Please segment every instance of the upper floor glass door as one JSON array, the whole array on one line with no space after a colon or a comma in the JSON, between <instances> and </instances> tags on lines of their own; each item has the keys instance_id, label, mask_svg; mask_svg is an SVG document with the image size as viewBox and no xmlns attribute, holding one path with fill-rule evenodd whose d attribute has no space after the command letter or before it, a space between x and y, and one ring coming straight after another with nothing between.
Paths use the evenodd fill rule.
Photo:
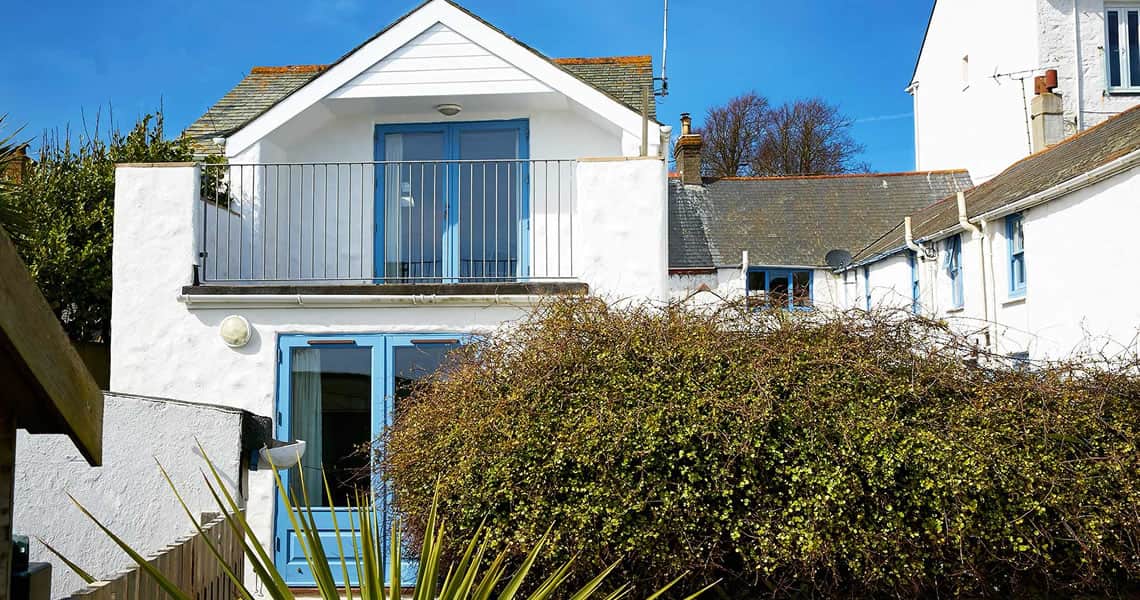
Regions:
<instances>
[{"instance_id":1,"label":"upper floor glass door","mask_svg":"<svg viewBox=\"0 0 1140 600\"><path fill-rule=\"evenodd\" d=\"M481 122L383 125L376 126L376 159L379 163L376 187L376 278L388 282L514 281L526 272L528 219L528 126L526 120Z\"/></svg>"}]
</instances>

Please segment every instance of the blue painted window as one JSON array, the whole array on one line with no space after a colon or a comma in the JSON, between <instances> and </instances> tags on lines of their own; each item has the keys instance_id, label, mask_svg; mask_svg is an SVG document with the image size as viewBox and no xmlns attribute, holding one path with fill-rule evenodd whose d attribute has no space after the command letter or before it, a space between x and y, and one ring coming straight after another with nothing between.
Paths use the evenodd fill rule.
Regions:
<instances>
[{"instance_id":1,"label":"blue painted window","mask_svg":"<svg viewBox=\"0 0 1140 600\"><path fill-rule=\"evenodd\" d=\"M521 120L375 125L374 158L381 165L376 172L375 204L376 228L374 259L376 280L392 283L420 283L466 281L513 281L529 273L529 121Z\"/></svg>"},{"instance_id":2,"label":"blue painted window","mask_svg":"<svg viewBox=\"0 0 1140 600\"><path fill-rule=\"evenodd\" d=\"M911 278L911 290L912 302L911 309L913 313L918 314L920 311L920 295L921 291L918 264L918 258L916 252L907 252Z\"/></svg>"},{"instance_id":3,"label":"blue painted window","mask_svg":"<svg viewBox=\"0 0 1140 600\"><path fill-rule=\"evenodd\" d=\"M863 274L864 285L865 307L867 311L870 311L872 306L872 298L870 282L870 270L869 266L864 266L862 270Z\"/></svg>"},{"instance_id":4,"label":"blue painted window","mask_svg":"<svg viewBox=\"0 0 1140 600\"><path fill-rule=\"evenodd\" d=\"M951 284L951 298L952 308L962 308L964 304L964 286L962 270L962 246L961 234L945 239L944 265Z\"/></svg>"},{"instance_id":5,"label":"blue painted window","mask_svg":"<svg viewBox=\"0 0 1140 600\"><path fill-rule=\"evenodd\" d=\"M748 269L747 278L747 292L749 306L760 308L768 307L792 310L811 310L813 297L813 272L808 269L801 270L758 267Z\"/></svg>"},{"instance_id":6,"label":"blue painted window","mask_svg":"<svg viewBox=\"0 0 1140 600\"><path fill-rule=\"evenodd\" d=\"M1106 55L1109 91L1130 92L1140 91L1140 7L1133 4L1105 8L1106 40L1107 44Z\"/></svg>"},{"instance_id":7,"label":"blue painted window","mask_svg":"<svg viewBox=\"0 0 1140 600\"><path fill-rule=\"evenodd\" d=\"M1023 217L1020 213L1008 215L1005 220L1009 259L1009 297L1019 297L1025 295L1027 281L1024 248Z\"/></svg>"}]
</instances>

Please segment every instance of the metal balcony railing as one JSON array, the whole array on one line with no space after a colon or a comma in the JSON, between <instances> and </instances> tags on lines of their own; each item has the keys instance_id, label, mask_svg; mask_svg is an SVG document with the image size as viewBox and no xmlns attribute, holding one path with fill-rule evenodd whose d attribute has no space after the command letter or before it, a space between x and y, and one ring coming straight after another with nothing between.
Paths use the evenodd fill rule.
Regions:
<instances>
[{"instance_id":1,"label":"metal balcony railing","mask_svg":"<svg viewBox=\"0 0 1140 600\"><path fill-rule=\"evenodd\" d=\"M504 160L402 161L202 165L201 186L203 203L198 271L202 284L287 283L426 283L503 282L574 279L573 236L575 209L574 160Z\"/></svg>"}]
</instances>

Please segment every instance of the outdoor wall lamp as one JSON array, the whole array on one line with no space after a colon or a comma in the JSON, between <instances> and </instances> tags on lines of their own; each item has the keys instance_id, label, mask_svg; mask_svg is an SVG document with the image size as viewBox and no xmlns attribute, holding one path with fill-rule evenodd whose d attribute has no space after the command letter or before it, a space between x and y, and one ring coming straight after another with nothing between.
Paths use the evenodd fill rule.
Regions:
<instances>
[{"instance_id":1,"label":"outdoor wall lamp","mask_svg":"<svg viewBox=\"0 0 1140 600\"><path fill-rule=\"evenodd\" d=\"M239 315L231 315L224 318L219 327L219 333L224 343L231 348L239 348L245 346L249 341L251 337L252 331L250 324L245 318Z\"/></svg>"},{"instance_id":2,"label":"outdoor wall lamp","mask_svg":"<svg viewBox=\"0 0 1140 600\"><path fill-rule=\"evenodd\" d=\"M263 464L265 468L274 468L280 470L292 468L300 462L305 452L306 444L305 440L296 440L289 442L284 442L277 440L271 440L269 445L263 447L254 455L250 465L250 470L258 470Z\"/></svg>"},{"instance_id":3,"label":"outdoor wall lamp","mask_svg":"<svg viewBox=\"0 0 1140 600\"><path fill-rule=\"evenodd\" d=\"M449 103L436 105L435 109L441 114L448 117L455 116L461 112L462 108L461 104Z\"/></svg>"}]
</instances>

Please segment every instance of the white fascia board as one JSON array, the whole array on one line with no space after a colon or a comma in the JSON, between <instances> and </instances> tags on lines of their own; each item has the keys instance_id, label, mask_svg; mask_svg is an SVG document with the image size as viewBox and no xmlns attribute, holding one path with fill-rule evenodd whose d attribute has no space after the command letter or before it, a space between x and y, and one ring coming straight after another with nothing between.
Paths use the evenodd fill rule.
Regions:
<instances>
[{"instance_id":1,"label":"white fascia board","mask_svg":"<svg viewBox=\"0 0 1140 600\"><path fill-rule=\"evenodd\" d=\"M231 135L226 144L227 154L233 156L245 150L302 112L330 95L372 66L385 58L437 23L443 24L516 67L618 126L624 131L640 135L642 118L640 114L625 106L530 50L443 0L433 0L405 17L381 35L370 41Z\"/></svg>"}]
</instances>

